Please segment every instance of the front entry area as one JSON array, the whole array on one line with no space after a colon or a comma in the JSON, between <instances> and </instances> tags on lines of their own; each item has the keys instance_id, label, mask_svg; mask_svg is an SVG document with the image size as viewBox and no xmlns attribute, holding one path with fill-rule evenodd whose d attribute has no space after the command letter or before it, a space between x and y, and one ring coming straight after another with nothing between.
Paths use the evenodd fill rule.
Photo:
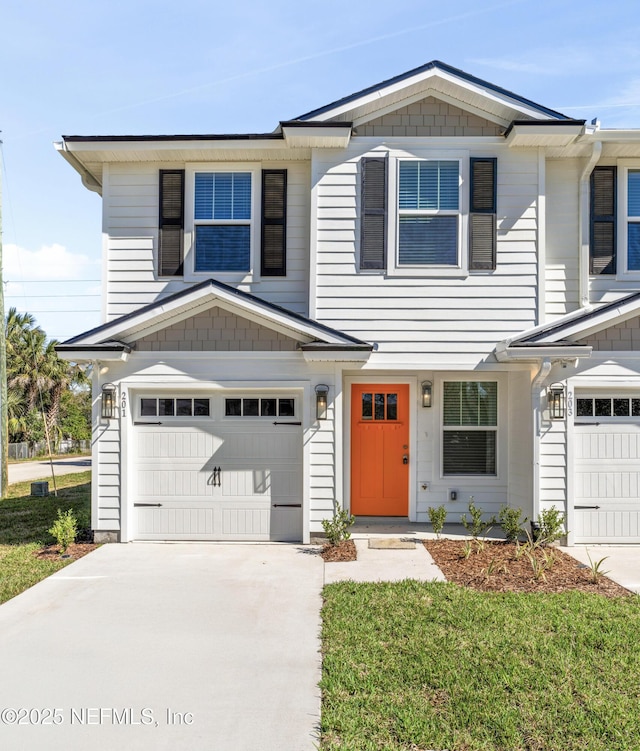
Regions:
<instances>
[{"instance_id":1,"label":"front entry area","mask_svg":"<svg viewBox=\"0 0 640 751\"><path fill-rule=\"evenodd\" d=\"M363 516L408 516L409 464L409 386L405 384L353 384L351 394L351 513Z\"/></svg>"}]
</instances>

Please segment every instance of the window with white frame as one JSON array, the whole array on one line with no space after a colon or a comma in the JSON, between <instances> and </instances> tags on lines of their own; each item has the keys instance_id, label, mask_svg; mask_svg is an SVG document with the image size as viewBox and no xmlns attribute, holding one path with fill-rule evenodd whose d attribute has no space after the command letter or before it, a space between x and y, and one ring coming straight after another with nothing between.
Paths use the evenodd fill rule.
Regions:
<instances>
[{"instance_id":1,"label":"window with white frame","mask_svg":"<svg viewBox=\"0 0 640 751\"><path fill-rule=\"evenodd\" d=\"M497 475L497 442L498 396L497 382L492 381L445 381L443 385L443 415L442 438L443 475Z\"/></svg>"},{"instance_id":2,"label":"window with white frame","mask_svg":"<svg viewBox=\"0 0 640 751\"><path fill-rule=\"evenodd\" d=\"M460 201L460 164L458 160L400 160L398 164L398 225L397 266L458 266L461 230L460 225L461 212Z\"/></svg>"},{"instance_id":3,"label":"window with white frame","mask_svg":"<svg viewBox=\"0 0 640 751\"><path fill-rule=\"evenodd\" d=\"M632 271L640 271L640 169L628 169L626 182L627 196L627 270Z\"/></svg>"},{"instance_id":4,"label":"window with white frame","mask_svg":"<svg viewBox=\"0 0 640 751\"><path fill-rule=\"evenodd\" d=\"M253 176L251 172L209 171L197 171L194 178L194 213L193 217L195 241L194 272L247 272L251 270L251 242L253 201L252 196L252 188Z\"/></svg>"}]
</instances>

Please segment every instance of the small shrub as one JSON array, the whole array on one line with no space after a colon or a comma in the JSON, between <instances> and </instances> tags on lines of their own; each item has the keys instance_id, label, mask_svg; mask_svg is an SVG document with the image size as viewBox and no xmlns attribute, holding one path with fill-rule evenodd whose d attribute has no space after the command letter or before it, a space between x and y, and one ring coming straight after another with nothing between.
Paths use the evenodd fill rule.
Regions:
<instances>
[{"instance_id":1,"label":"small shrub","mask_svg":"<svg viewBox=\"0 0 640 751\"><path fill-rule=\"evenodd\" d=\"M538 521L539 525L538 542L543 545L548 545L559 540L565 535L565 515L553 505L550 509L546 509L540 512Z\"/></svg>"},{"instance_id":2,"label":"small shrub","mask_svg":"<svg viewBox=\"0 0 640 751\"><path fill-rule=\"evenodd\" d=\"M77 532L77 521L72 509L68 509L64 514L59 508L57 512L57 517L52 526L48 531L56 540L60 548L60 552L64 554L68 548L75 540Z\"/></svg>"},{"instance_id":3,"label":"small shrub","mask_svg":"<svg viewBox=\"0 0 640 751\"><path fill-rule=\"evenodd\" d=\"M335 509L333 519L326 519L322 520L323 529L329 542L333 545L337 545L341 542L350 539L351 534L348 528L355 523L355 516L351 515L344 509L339 510Z\"/></svg>"},{"instance_id":4,"label":"small shrub","mask_svg":"<svg viewBox=\"0 0 640 751\"><path fill-rule=\"evenodd\" d=\"M438 540L446 519L447 513L445 506L442 505L436 508L430 507L428 509L429 518L434 532Z\"/></svg>"},{"instance_id":5,"label":"small shrub","mask_svg":"<svg viewBox=\"0 0 640 751\"><path fill-rule=\"evenodd\" d=\"M516 542L522 533L522 526L529 520L525 517L523 518L522 509L510 507L504 504L500 509L498 517L500 526L508 542Z\"/></svg>"},{"instance_id":6,"label":"small shrub","mask_svg":"<svg viewBox=\"0 0 640 751\"><path fill-rule=\"evenodd\" d=\"M604 576L610 572L602 570L602 564L608 557L608 555L598 560L593 561L588 551L587 550L587 555L589 559L590 565L590 574L592 583L597 583Z\"/></svg>"},{"instance_id":7,"label":"small shrub","mask_svg":"<svg viewBox=\"0 0 640 751\"><path fill-rule=\"evenodd\" d=\"M470 518L469 520L466 514L461 515L461 522L467 531L474 539L487 534L492 527L496 522L495 516L486 521L482 521L482 509L475 506L474 500L473 496L470 496L468 507Z\"/></svg>"}]
</instances>

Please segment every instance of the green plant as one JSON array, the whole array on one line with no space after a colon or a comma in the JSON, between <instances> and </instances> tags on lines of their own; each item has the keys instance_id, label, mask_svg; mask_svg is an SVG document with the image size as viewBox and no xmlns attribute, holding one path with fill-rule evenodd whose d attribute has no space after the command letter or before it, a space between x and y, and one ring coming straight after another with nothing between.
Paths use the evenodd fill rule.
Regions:
<instances>
[{"instance_id":1,"label":"green plant","mask_svg":"<svg viewBox=\"0 0 640 751\"><path fill-rule=\"evenodd\" d=\"M438 539L441 533L446 519L447 513L445 506L443 505L436 508L430 507L428 509L429 518L434 532Z\"/></svg>"},{"instance_id":2,"label":"green plant","mask_svg":"<svg viewBox=\"0 0 640 751\"><path fill-rule=\"evenodd\" d=\"M326 519L322 520L322 525L327 538L330 544L337 545L341 542L349 539L351 535L349 528L355 521L355 516L349 514L347 510L343 509L335 509L334 514L332 519Z\"/></svg>"},{"instance_id":3,"label":"green plant","mask_svg":"<svg viewBox=\"0 0 640 751\"><path fill-rule=\"evenodd\" d=\"M545 572L553 566L556 560L556 554L550 551L541 550L541 557L536 555L534 549L531 549L531 552L527 551L526 553L530 561L535 581L541 580L546 581L546 576Z\"/></svg>"},{"instance_id":4,"label":"green plant","mask_svg":"<svg viewBox=\"0 0 640 751\"><path fill-rule=\"evenodd\" d=\"M597 583L601 578L610 572L602 570L602 564L608 557L608 555L598 560L593 561L588 551L587 550L587 555L589 559L590 565L591 582Z\"/></svg>"},{"instance_id":5,"label":"green plant","mask_svg":"<svg viewBox=\"0 0 640 751\"><path fill-rule=\"evenodd\" d=\"M500 526L508 542L516 542L519 538L522 532L522 527L528 520L523 514L522 509L503 505L500 510L498 516Z\"/></svg>"},{"instance_id":6,"label":"green plant","mask_svg":"<svg viewBox=\"0 0 640 751\"><path fill-rule=\"evenodd\" d=\"M472 550L471 542L467 540L462 547L461 556L463 558L466 560L470 557Z\"/></svg>"},{"instance_id":7,"label":"green plant","mask_svg":"<svg viewBox=\"0 0 640 751\"><path fill-rule=\"evenodd\" d=\"M488 533L496 521L494 515L487 521L482 519L483 510L475 506L473 495L469 497L468 511L471 519L468 519L466 514L461 515L461 522L469 534L475 539Z\"/></svg>"},{"instance_id":8,"label":"green plant","mask_svg":"<svg viewBox=\"0 0 640 751\"><path fill-rule=\"evenodd\" d=\"M539 530L537 537L537 541L542 545L548 545L561 539L565 533L565 515L553 505L551 508L541 511L538 518Z\"/></svg>"},{"instance_id":9,"label":"green plant","mask_svg":"<svg viewBox=\"0 0 640 751\"><path fill-rule=\"evenodd\" d=\"M64 513L58 508L57 517L52 526L48 531L56 540L60 548L60 552L64 554L68 548L75 540L77 532L77 521L72 509L69 509Z\"/></svg>"}]
</instances>

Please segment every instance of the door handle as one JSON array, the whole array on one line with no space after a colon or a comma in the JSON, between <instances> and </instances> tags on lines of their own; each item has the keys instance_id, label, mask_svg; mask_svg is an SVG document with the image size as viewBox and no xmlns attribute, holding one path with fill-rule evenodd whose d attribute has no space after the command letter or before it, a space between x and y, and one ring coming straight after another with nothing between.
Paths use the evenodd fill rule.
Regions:
<instances>
[{"instance_id":1,"label":"door handle","mask_svg":"<svg viewBox=\"0 0 640 751\"><path fill-rule=\"evenodd\" d=\"M404 454L402 460L404 465L408 464L409 459L408 454Z\"/></svg>"}]
</instances>

